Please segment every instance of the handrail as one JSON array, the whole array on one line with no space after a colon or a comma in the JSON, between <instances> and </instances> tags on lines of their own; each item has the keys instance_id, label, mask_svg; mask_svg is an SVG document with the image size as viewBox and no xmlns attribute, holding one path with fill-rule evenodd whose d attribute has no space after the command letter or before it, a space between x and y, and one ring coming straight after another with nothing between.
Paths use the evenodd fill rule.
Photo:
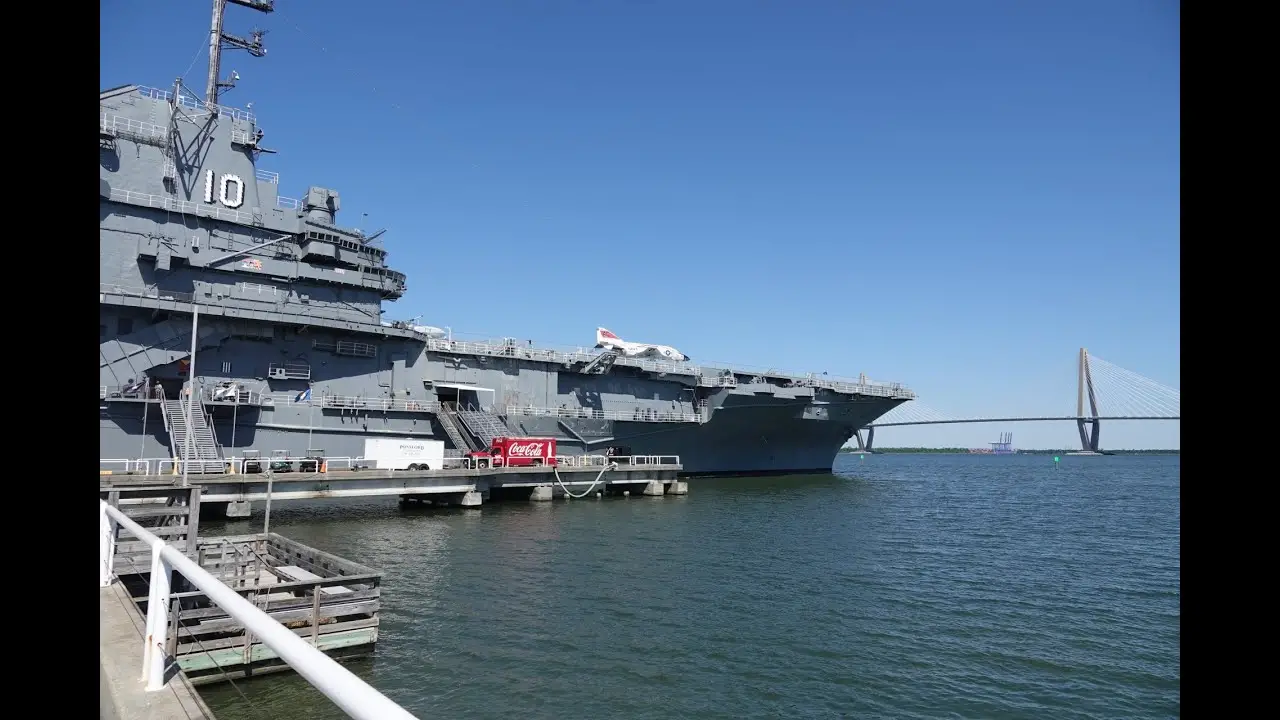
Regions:
<instances>
[{"instance_id":1,"label":"handrail","mask_svg":"<svg viewBox=\"0 0 1280 720\"><path fill-rule=\"evenodd\" d=\"M158 208L182 214L202 215L249 225L254 224L255 220L253 213L222 207L202 204L170 197L117 188L110 188L110 201L140 206Z\"/></svg>"},{"instance_id":2,"label":"handrail","mask_svg":"<svg viewBox=\"0 0 1280 720\"><path fill-rule=\"evenodd\" d=\"M199 399L199 410L203 415L213 440L218 458L222 458L224 454L223 448L217 437L211 410L205 405L205 379L201 376L198 383L199 391L198 395ZM210 396L212 392L212 388L210 388Z\"/></svg>"},{"instance_id":3,"label":"handrail","mask_svg":"<svg viewBox=\"0 0 1280 720\"><path fill-rule=\"evenodd\" d=\"M138 85L136 89L139 95L164 102L175 102L179 105L198 111L209 109L209 104L179 92L175 100L174 93L170 91L146 86ZM221 111L236 120L252 123L256 123L256 116L247 110L224 105L216 104L215 106Z\"/></svg>"},{"instance_id":4,"label":"handrail","mask_svg":"<svg viewBox=\"0 0 1280 720\"><path fill-rule=\"evenodd\" d=\"M310 405L326 408L357 410L370 410L385 411L392 410L426 412L435 412L440 408L439 403L433 400L414 400L364 396L312 395L310 400L296 400L297 393L276 391L261 394L262 404L303 406Z\"/></svg>"},{"instance_id":5,"label":"handrail","mask_svg":"<svg viewBox=\"0 0 1280 720\"><path fill-rule=\"evenodd\" d=\"M734 387L741 382L737 378L721 380L724 375L741 374L751 378L774 379L789 383L781 387L812 387L829 389L839 392L902 399L914 399L915 395L900 383L873 382L864 378L845 378L808 373L785 372L772 369L764 370L720 363L678 362L620 355L614 361L615 365L635 367L646 371L699 377L699 385L714 387ZM503 340L471 341L448 338L431 338L423 336L428 350L445 353L458 353L570 364L581 362L588 363L598 358L600 354L588 352L585 348L568 349L545 346L527 346Z\"/></svg>"},{"instance_id":6,"label":"handrail","mask_svg":"<svg viewBox=\"0 0 1280 720\"><path fill-rule=\"evenodd\" d=\"M166 685L165 674L171 575L175 570L277 654L285 662L351 717L360 720L417 720L413 715L318 649L269 616L172 546L140 526L118 509L100 499L100 587L109 587L114 580L114 560L117 526L122 527L151 548L152 558L146 629L149 644L144 647L143 679L147 681L146 691L162 691Z\"/></svg>"},{"instance_id":7,"label":"handrail","mask_svg":"<svg viewBox=\"0 0 1280 720\"><path fill-rule=\"evenodd\" d=\"M601 467L616 463L618 468L625 468L629 466L681 466L680 455L593 455L584 455L555 456L556 464L562 468L585 467Z\"/></svg>"},{"instance_id":8,"label":"handrail","mask_svg":"<svg viewBox=\"0 0 1280 720\"><path fill-rule=\"evenodd\" d=\"M638 422L704 422L704 417L699 413L675 412L664 410L598 410L584 407L566 408L553 408L524 405L508 405L503 412L508 415L563 418L568 419L593 419Z\"/></svg>"},{"instance_id":9,"label":"handrail","mask_svg":"<svg viewBox=\"0 0 1280 720\"><path fill-rule=\"evenodd\" d=\"M316 463L316 470L299 470L296 477L311 477L313 473L323 474L367 469L371 460L362 456L272 456L233 456L215 460L189 460L192 472L201 473L210 465L219 462L224 463L228 472L234 475L246 474L245 466L250 463L257 464L264 473L268 466L275 463ZM123 467L119 472L149 474L154 472L159 475L182 473L183 460L158 456L158 458L100 458L100 471L110 470L115 473L114 467ZM680 455L640 455L616 456L591 454L556 456L563 467L594 466L627 460L631 465L680 465ZM466 451L455 449L445 449L445 470L455 466L457 461L462 461ZM277 482L288 481L277 475Z\"/></svg>"}]
</instances>

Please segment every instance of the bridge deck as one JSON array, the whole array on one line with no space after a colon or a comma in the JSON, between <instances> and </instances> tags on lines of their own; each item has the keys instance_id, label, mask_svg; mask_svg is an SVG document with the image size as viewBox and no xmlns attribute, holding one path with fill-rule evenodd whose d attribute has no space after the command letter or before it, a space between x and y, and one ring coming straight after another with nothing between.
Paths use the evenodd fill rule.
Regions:
<instances>
[{"instance_id":1,"label":"bridge deck","mask_svg":"<svg viewBox=\"0 0 1280 720\"><path fill-rule=\"evenodd\" d=\"M147 692L141 676L146 619L138 610L120 582L100 590L100 717L109 720L213 720L214 716L185 677L179 673L161 691Z\"/></svg>"}]
</instances>

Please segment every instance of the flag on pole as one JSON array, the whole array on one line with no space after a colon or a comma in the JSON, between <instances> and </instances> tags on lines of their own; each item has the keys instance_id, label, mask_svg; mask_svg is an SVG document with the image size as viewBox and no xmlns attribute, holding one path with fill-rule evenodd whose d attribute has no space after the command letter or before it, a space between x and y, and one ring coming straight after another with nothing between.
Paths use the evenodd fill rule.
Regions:
<instances>
[{"instance_id":1,"label":"flag on pole","mask_svg":"<svg viewBox=\"0 0 1280 720\"><path fill-rule=\"evenodd\" d=\"M311 399L311 389L307 387L307 389L299 393L295 398L294 402L296 403L309 402Z\"/></svg>"}]
</instances>

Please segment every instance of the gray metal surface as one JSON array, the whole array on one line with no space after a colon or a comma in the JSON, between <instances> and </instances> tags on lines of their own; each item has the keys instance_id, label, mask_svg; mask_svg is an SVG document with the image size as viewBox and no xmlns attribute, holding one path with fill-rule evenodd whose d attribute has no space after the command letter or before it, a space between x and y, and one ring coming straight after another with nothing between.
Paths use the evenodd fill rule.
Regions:
<instances>
[{"instance_id":1,"label":"gray metal surface","mask_svg":"<svg viewBox=\"0 0 1280 720\"><path fill-rule=\"evenodd\" d=\"M454 342L407 322L383 322L383 311L406 290L406 276L390 267L382 238L339 225L340 195L335 189L312 186L293 199L279 194L280 176L258 165L269 152L255 116L249 110L207 104L188 87L152 88L129 84L100 94L100 457L153 458L181 456L170 413L126 390L146 378L176 400L186 380L193 303L200 306L195 375L200 398L192 415L206 408L213 437L202 442L199 458L242 456L246 450L304 456L310 448L332 456L361 456L365 437L441 438L453 450L490 439L504 428L512 435L547 435L559 438L560 454L599 452L607 445L628 445L635 454L679 455L686 474L828 472L838 450L856 431L914 395L900 385L732 369L540 347L526 341ZM236 382L236 402L215 401L211 395L219 382ZM456 403L463 413L442 418L441 403Z\"/></svg>"}]
</instances>

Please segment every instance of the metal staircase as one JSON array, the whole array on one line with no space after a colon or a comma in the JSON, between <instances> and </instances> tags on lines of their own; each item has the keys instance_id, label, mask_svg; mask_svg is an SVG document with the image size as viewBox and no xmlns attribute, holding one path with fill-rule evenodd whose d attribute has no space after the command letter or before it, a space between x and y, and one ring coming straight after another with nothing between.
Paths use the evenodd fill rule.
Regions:
<instances>
[{"instance_id":1,"label":"metal staircase","mask_svg":"<svg viewBox=\"0 0 1280 720\"><path fill-rule=\"evenodd\" d=\"M608 373L619 356L614 351L605 351L577 370L582 374L598 374L600 375Z\"/></svg>"},{"instance_id":2,"label":"metal staircase","mask_svg":"<svg viewBox=\"0 0 1280 720\"><path fill-rule=\"evenodd\" d=\"M177 462L184 460L188 434L191 439L189 473L210 474L225 474L226 467L222 457L222 450L215 437L205 409L202 400L197 400L198 404L191 407L191 427L189 433L186 421L186 404L191 402L191 398L172 400L161 395L161 402L162 411L170 440L171 453Z\"/></svg>"},{"instance_id":3,"label":"metal staircase","mask_svg":"<svg viewBox=\"0 0 1280 720\"><path fill-rule=\"evenodd\" d=\"M490 447L495 437L515 435L501 418L491 413L475 410L464 410L460 409L457 414L465 428L486 447Z\"/></svg>"},{"instance_id":4,"label":"metal staircase","mask_svg":"<svg viewBox=\"0 0 1280 720\"><path fill-rule=\"evenodd\" d=\"M449 438L454 444L455 448L465 451L471 451L480 449L462 432L458 426L456 406L451 403L441 403L437 417Z\"/></svg>"}]
</instances>

